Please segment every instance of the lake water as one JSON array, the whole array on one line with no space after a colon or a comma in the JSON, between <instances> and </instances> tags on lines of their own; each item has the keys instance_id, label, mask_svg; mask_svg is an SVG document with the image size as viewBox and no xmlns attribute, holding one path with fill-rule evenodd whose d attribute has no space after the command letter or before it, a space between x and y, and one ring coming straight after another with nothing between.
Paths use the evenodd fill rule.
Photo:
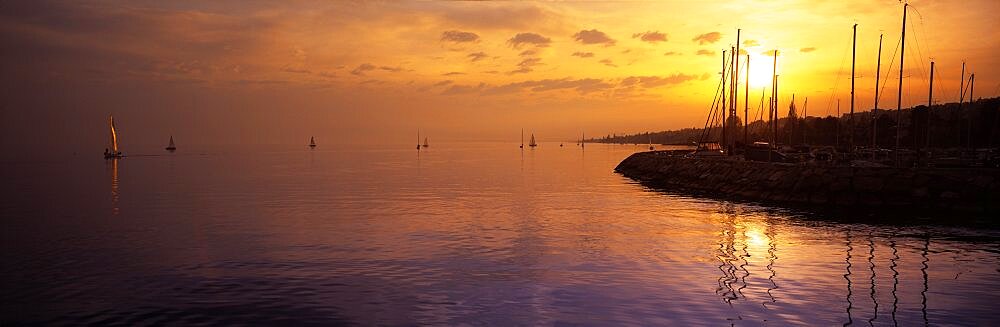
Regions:
<instances>
[{"instance_id":1,"label":"lake water","mask_svg":"<svg viewBox=\"0 0 1000 327\"><path fill-rule=\"evenodd\" d=\"M97 152L38 160L21 158L1 162L2 281L0 325L29 324L325 325L346 324L379 325L843 325L997 325L1000 321L1000 233L996 229L925 225L916 217L907 225L867 225L851 214L812 213L730 201L699 198L652 190L612 172L617 162L646 146L589 144L584 151L574 144L543 143L539 148L522 150L510 143L440 143L418 153L410 146L296 146L184 148L170 155L154 148L134 150L124 160L104 161Z\"/></svg>"}]
</instances>

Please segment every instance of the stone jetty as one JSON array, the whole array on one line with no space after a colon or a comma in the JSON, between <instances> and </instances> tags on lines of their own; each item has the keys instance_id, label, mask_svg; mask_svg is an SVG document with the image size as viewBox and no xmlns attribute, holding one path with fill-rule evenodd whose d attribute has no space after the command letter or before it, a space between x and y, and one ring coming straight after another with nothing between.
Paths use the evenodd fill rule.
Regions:
<instances>
[{"instance_id":1,"label":"stone jetty","mask_svg":"<svg viewBox=\"0 0 1000 327\"><path fill-rule=\"evenodd\" d=\"M845 207L860 207L924 209L965 212L1000 213L1000 169L982 168L908 168L829 166L746 161L727 157L691 157L665 151L635 153L623 161L614 170L619 173L653 187L720 197L730 197L754 201Z\"/></svg>"}]
</instances>

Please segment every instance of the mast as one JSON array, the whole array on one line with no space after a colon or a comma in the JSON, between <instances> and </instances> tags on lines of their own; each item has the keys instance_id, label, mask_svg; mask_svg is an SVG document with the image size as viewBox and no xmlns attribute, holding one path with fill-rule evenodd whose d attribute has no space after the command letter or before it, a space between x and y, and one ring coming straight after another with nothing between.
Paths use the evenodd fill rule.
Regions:
<instances>
[{"instance_id":1,"label":"mast","mask_svg":"<svg viewBox=\"0 0 1000 327\"><path fill-rule=\"evenodd\" d=\"M773 53L774 57L773 61L772 80L772 93L769 114L771 116L772 130L772 136L771 141L772 147L776 143L777 120L776 110L777 98L777 83L776 64L777 60L778 50L775 49Z\"/></svg>"},{"instance_id":2,"label":"mast","mask_svg":"<svg viewBox=\"0 0 1000 327\"><path fill-rule=\"evenodd\" d=\"M750 57L747 53L747 58L745 80L745 98L744 103L745 105L743 127L744 125L744 144L748 146L748 127L749 123L748 108L749 82L749 77L750 61Z\"/></svg>"},{"instance_id":3,"label":"mast","mask_svg":"<svg viewBox=\"0 0 1000 327\"><path fill-rule=\"evenodd\" d=\"M964 75L966 66L966 62L964 60L962 63L962 70L960 78L960 99L959 106L960 104L959 110L961 107L962 102L964 102Z\"/></svg>"},{"instance_id":4,"label":"mast","mask_svg":"<svg viewBox=\"0 0 1000 327\"><path fill-rule=\"evenodd\" d=\"M733 97L733 104L731 108L733 118L737 117L737 111L736 107L738 103L738 93L739 63L738 65L739 57L741 29L737 29L737 36L736 47L733 56L734 61L733 80L734 81L733 88L734 95ZM743 123L744 127L744 131L747 131L745 126L747 122L745 118ZM736 130L734 130L734 144L736 137ZM744 133L744 144L746 137L746 133ZM734 122L738 120L735 118Z\"/></svg>"},{"instance_id":5,"label":"mast","mask_svg":"<svg viewBox=\"0 0 1000 327\"><path fill-rule=\"evenodd\" d=\"M872 117L872 149L877 148L877 119L879 95L879 86L880 72L881 54L882 46L883 34L880 34L878 56L877 61L876 76L875 95L873 112ZM872 154L874 159L875 152L873 150Z\"/></svg>"},{"instance_id":6,"label":"mast","mask_svg":"<svg viewBox=\"0 0 1000 327\"><path fill-rule=\"evenodd\" d=\"M726 79L726 50L723 50L722 54L722 76L723 76L721 96L722 98L720 102L722 106L721 110L722 122L722 129L721 142L720 146L724 148L726 143L726 116L725 118L727 112L726 107L726 87L725 83Z\"/></svg>"},{"instance_id":7,"label":"mast","mask_svg":"<svg viewBox=\"0 0 1000 327\"><path fill-rule=\"evenodd\" d=\"M851 88L851 102L849 124L849 133L850 151L854 151L854 119L855 97L855 72L856 50L856 38L857 24L853 24L852 51L852 65Z\"/></svg>"},{"instance_id":8,"label":"mast","mask_svg":"<svg viewBox=\"0 0 1000 327\"><path fill-rule=\"evenodd\" d=\"M777 92L778 86L778 79L779 75L775 75L774 94L775 92L774 101L774 134L775 144L778 140L778 132L780 116L779 113L779 103L778 90Z\"/></svg>"},{"instance_id":9,"label":"mast","mask_svg":"<svg viewBox=\"0 0 1000 327\"><path fill-rule=\"evenodd\" d=\"M926 143L925 145L928 149L930 146L930 134L931 112L931 107L933 103L933 92L934 70L935 62L931 60L930 67L930 77L928 99L928 109L926 123Z\"/></svg>"},{"instance_id":10,"label":"mast","mask_svg":"<svg viewBox=\"0 0 1000 327\"><path fill-rule=\"evenodd\" d=\"M898 159L898 152L900 144L901 134L901 127L902 123L901 118L901 103L902 97L903 75L905 44L906 18L906 10L908 6L908 3L904 4L901 39L900 56L899 80L898 84L896 128L896 136L894 153L897 159L897 165L899 164Z\"/></svg>"},{"instance_id":11,"label":"mast","mask_svg":"<svg viewBox=\"0 0 1000 327\"><path fill-rule=\"evenodd\" d=\"M736 108L738 91L736 86L738 82L737 75L738 72L735 67L739 58L735 50L735 47L731 47L730 74L731 83L730 94L730 109L726 116L727 120L736 116ZM727 154L731 154L731 148L730 144L735 141L735 119L728 122L730 126L729 132L732 136L730 140L728 135L726 144Z\"/></svg>"}]
</instances>

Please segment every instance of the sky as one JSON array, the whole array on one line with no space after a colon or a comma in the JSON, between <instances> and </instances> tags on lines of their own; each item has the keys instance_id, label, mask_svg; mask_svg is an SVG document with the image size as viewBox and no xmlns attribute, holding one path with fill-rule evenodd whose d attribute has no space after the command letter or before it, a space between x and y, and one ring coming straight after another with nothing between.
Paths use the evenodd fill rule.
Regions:
<instances>
[{"instance_id":1,"label":"sky","mask_svg":"<svg viewBox=\"0 0 1000 327\"><path fill-rule=\"evenodd\" d=\"M433 140L519 140L521 128L544 141L575 140L582 133L592 136L703 126L718 83L723 51L735 46L737 29L741 29L740 46L750 57L750 108L755 112L770 81L773 49L778 51L780 107L786 108L794 92L799 109L807 96L809 116L835 114L838 98L842 112L849 112L852 26L857 24L855 109L866 112L873 107L879 35L883 33L880 108L896 107L902 3L895 1L775 1L482 2L336 1L16 1L0 3L0 43L2 84L0 145L13 152L46 149L100 152L107 141L107 114L114 114L123 146L165 144L170 135L182 144L305 144L312 135L321 143L412 144L418 130ZM975 76L975 97L1000 95L1000 60L995 54L1000 47L999 2L991 0L966 1L913 1L908 12L902 107L927 103L929 61L936 61L934 102L957 102L962 61Z\"/></svg>"}]
</instances>

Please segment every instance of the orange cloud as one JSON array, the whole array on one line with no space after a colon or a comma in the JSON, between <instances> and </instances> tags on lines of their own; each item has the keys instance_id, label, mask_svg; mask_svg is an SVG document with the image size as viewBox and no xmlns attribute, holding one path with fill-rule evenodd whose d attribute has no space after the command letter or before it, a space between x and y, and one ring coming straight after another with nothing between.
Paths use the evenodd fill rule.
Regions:
<instances>
[{"instance_id":1,"label":"orange cloud","mask_svg":"<svg viewBox=\"0 0 1000 327\"><path fill-rule=\"evenodd\" d=\"M573 35L574 39L575 40L587 45L592 44L602 44L607 47L615 45L616 41L603 32L599 31L595 29L589 30L583 30Z\"/></svg>"}]
</instances>

